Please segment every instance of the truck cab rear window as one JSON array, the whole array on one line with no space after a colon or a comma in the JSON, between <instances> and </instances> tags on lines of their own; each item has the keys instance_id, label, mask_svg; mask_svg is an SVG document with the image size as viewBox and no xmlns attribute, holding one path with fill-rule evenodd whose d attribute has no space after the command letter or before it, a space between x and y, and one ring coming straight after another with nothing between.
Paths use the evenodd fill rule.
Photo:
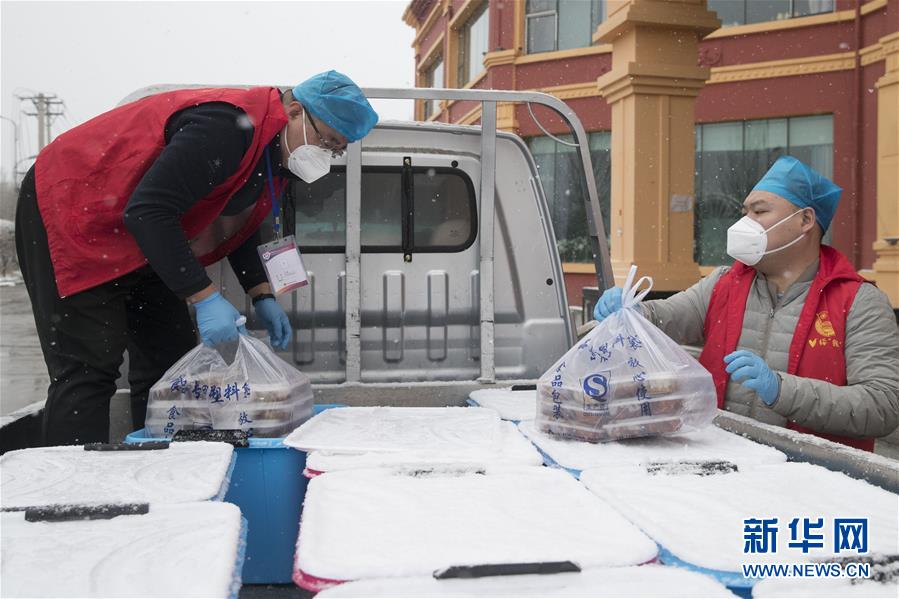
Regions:
<instances>
[{"instance_id":1,"label":"truck cab rear window","mask_svg":"<svg viewBox=\"0 0 899 599\"><path fill-rule=\"evenodd\" d=\"M412 171L412 252L460 252L471 246L477 235L477 214L474 187L470 178L460 169L438 167L414 167ZM311 184L292 180L285 212L286 222L293 217L294 223L285 222L285 228L295 233L302 253L340 253L345 251L346 235L345 229L346 181L345 166L333 167L329 174ZM406 224L402 208L402 169L398 167L362 167L361 234L362 251L370 253L403 252L402 232ZM289 208L292 199L294 210Z\"/></svg>"}]
</instances>

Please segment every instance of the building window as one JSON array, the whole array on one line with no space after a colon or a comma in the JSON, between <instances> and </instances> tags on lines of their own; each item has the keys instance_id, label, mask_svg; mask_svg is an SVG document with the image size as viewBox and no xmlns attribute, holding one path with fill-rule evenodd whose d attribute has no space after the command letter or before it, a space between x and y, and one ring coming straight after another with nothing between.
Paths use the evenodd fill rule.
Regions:
<instances>
[{"instance_id":1,"label":"building window","mask_svg":"<svg viewBox=\"0 0 899 599\"><path fill-rule=\"evenodd\" d=\"M606 18L606 0L526 0L526 23L527 53L536 53L592 46L592 36L599 24Z\"/></svg>"},{"instance_id":2,"label":"building window","mask_svg":"<svg viewBox=\"0 0 899 599\"><path fill-rule=\"evenodd\" d=\"M432 88L437 87L441 88L445 86L444 79L444 65L442 57L438 57L424 72L423 81L423 86ZM426 100L424 103L424 120L427 120L439 112L439 100Z\"/></svg>"},{"instance_id":3,"label":"building window","mask_svg":"<svg viewBox=\"0 0 899 599\"><path fill-rule=\"evenodd\" d=\"M828 178L833 178L833 115L815 116L696 125L696 196L694 258L700 265L718 265L732 263L726 252L726 230L741 217L742 203L752 188L779 156L789 154L804 162Z\"/></svg>"},{"instance_id":4,"label":"building window","mask_svg":"<svg viewBox=\"0 0 899 599\"><path fill-rule=\"evenodd\" d=\"M780 20L835 11L835 0L708 0L708 8L716 12L721 21L722 27Z\"/></svg>"},{"instance_id":5,"label":"building window","mask_svg":"<svg viewBox=\"0 0 899 599\"><path fill-rule=\"evenodd\" d=\"M560 144L547 136L529 138L528 144L536 162L540 179L549 207L561 260L565 262L580 262L593 263L586 213L586 193L581 164L576 147ZM589 133L589 147L605 230L608 236L610 225L610 173L611 169L610 150L611 135L608 131ZM559 137L565 141L572 142L572 135Z\"/></svg>"},{"instance_id":6,"label":"building window","mask_svg":"<svg viewBox=\"0 0 899 599\"><path fill-rule=\"evenodd\" d=\"M476 78L484 69L483 59L488 50L488 18L487 3L485 2L459 30L459 56L457 78L458 87L462 87Z\"/></svg>"}]
</instances>

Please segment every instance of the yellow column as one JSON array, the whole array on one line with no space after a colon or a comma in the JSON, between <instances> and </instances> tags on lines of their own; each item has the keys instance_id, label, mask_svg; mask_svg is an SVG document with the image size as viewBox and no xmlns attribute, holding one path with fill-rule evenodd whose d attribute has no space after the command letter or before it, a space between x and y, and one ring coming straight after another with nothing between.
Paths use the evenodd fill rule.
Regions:
<instances>
[{"instance_id":1,"label":"yellow column","mask_svg":"<svg viewBox=\"0 0 899 599\"><path fill-rule=\"evenodd\" d=\"M515 103L509 103L499 102L497 105L497 120L496 125L498 130L518 134L519 125L515 113Z\"/></svg>"},{"instance_id":2,"label":"yellow column","mask_svg":"<svg viewBox=\"0 0 899 599\"><path fill-rule=\"evenodd\" d=\"M705 0L620 0L610 2L608 19L599 26L594 39L612 45L612 70L598 79L598 88L612 108L611 241L612 266L617 282L622 283L631 264L637 264L640 274L653 276L656 290L680 290L696 282L701 274L693 257L694 156L695 152L694 111L695 98L709 76L709 69L697 66L699 39L720 26L715 14L707 10Z\"/></svg>"},{"instance_id":3,"label":"yellow column","mask_svg":"<svg viewBox=\"0 0 899 599\"><path fill-rule=\"evenodd\" d=\"M877 286L888 295L893 307L899 307L899 31L880 39L880 43L884 50L886 73L875 83L878 90L877 155L877 238L873 245L877 258L873 266L876 273Z\"/></svg>"},{"instance_id":4,"label":"yellow column","mask_svg":"<svg viewBox=\"0 0 899 599\"><path fill-rule=\"evenodd\" d=\"M514 80L514 59L521 53L516 49L488 52L484 58L484 65L488 72L488 87L504 89L514 89L514 85L508 85L508 82ZM497 129L517 134L519 125L515 113L515 104L508 102L498 102L497 107ZM499 70L507 70L505 79L506 85L496 86L493 82Z\"/></svg>"}]
</instances>

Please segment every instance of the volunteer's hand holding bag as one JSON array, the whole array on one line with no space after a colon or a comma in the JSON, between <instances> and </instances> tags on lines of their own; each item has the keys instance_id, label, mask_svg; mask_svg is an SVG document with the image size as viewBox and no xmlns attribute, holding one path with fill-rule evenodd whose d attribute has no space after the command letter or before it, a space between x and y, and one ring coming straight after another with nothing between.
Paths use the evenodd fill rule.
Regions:
<instances>
[{"instance_id":1,"label":"volunteer's hand holding bag","mask_svg":"<svg viewBox=\"0 0 899 599\"><path fill-rule=\"evenodd\" d=\"M634 283L636 267L632 266L622 291L622 307L603 320L543 375L538 382L537 426L544 432L564 438L595 442L603 442L631 438L675 434L698 430L710 424L717 411L716 391L710 373L695 359L642 315L640 304L652 288L652 278L643 277Z\"/></svg>"},{"instance_id":2,"label":"volunteer's hand holding bag","mask_svg":"<svg viewBox=\"0 0 899 599\"><path fill-rule=\"evenodd\" d=\"M310 378L277 356L266 343L247 334L239 334L237 340L212 347L202 344L185 354L150 390L147 410L146 427L150 437L171 437L179 430L246 430L259 437L283 437L312 416L313 396Z\"/></svg>"}]
</instances>

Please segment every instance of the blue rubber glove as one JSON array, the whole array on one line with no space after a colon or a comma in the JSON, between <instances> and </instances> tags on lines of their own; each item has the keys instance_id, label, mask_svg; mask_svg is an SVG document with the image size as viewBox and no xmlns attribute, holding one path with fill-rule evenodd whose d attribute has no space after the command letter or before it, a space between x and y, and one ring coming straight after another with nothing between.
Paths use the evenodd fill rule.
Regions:
<instances>
[{"instance_id":1,"label":"blue rubber glove","mask_svg":"<svg viewBox=\"0 0 899 599\"><path fill-rule=\"evenodd\" d=\"M291 324L287 315L276 300L272 298L267 298L253 304L257 315L264 323L270 336L272 346L282 350L287 348L292 336L292 329Z\"/></svg>"},{"instance_id":2,"label":"blue rubber glove","mask_svg":"<svg viewBox=\"0 0 899 599\"><path fill-rule=\"evenodd\" d=\"M206 298L194 304L199 332L203 343L209 346L217 345L223 342L237 339L240 333L247 334L244 326L238 327L235 321L242 316L237 309L217 292L215 292Z\"/></svg>"},{"instance_id":3,"label":"blue rubber glove","mask_svg":"<svg viewBox=\"0 0 899 599\"><path fill-rule=\"evenodd\" d=\"M622 308L622 289L618 287L606 289L594 307L594 319L600 323L611 314Z\"/></svg>"},{"instance_id":4,"label":"blue rubber glove","mask_svg":"<svg viewBox=\"0 0 899 599\"><path fill-rule=\"evenodd\" d=\"M761 357L754 353L746 350L739 350L725 356L724 360L727 364L726 370L734 381L739 383L748 388L753 389L766 405L770 406L774 404L780 394L780 378L765 362Z\"/></svg>"}]
</instances>

